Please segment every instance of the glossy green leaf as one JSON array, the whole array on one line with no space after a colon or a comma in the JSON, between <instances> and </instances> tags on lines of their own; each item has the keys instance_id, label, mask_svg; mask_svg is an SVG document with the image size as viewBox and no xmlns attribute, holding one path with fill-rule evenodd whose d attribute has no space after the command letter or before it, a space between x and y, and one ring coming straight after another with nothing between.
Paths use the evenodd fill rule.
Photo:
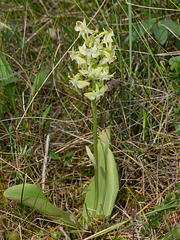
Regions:
<instances>
[{"instance_id":1,"label":"glossy green leaf","mask_svg":"<svg viewBox=\"0 0 180 240\"><path fill-rule=\"evenodd\" d=\"M35 185L26 183L27 184L22 184L14 186L9 188L4 192L4 196L8 199L13 200L24 205L36 210L37 211L42 214L46 217L57 223L62 224L68 225L75 228L80 227L79 223L78 223L73 214L65 212L56 207L52 205L43 193L42 194L41 188Z\"/></svg>"},{"instance_id":2,"label":"glossy green leaf","mask_svg":"<svg viewBox=\"0 0 180 240\"><path fill-rule=\"evenodd\" d=\"M85 224L85 228L87 228L89 220L90 220L90 217L92 217L96 215L97 214L96 211L96 207L95 196L96 192L95 183L95 178L93 178L87 190L85 199L83 209L83 216Z\"/></svg>"},{"instance_id":3,"label":"glossy green leaf","mask_svg":"<svg viewBox=\"0 0 180 240\"><path fill-rule=\"evenodd\" d=\"M99 172L98 178L99 190L99 195L97 212L100 214L104 214L106 216L110 216L114 207L114 205L119 189L119 180L117 168L113 153L112 152L107 145L106 145L100 140L99 139L98 146L98 161L100 162L100 166L98 166Z\"/></svg>"}]
</instances>

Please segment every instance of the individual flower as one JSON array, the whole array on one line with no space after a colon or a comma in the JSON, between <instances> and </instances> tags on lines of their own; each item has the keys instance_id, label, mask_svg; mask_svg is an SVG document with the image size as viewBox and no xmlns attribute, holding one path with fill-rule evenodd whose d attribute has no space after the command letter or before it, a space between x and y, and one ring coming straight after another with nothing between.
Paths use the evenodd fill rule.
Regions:
<instances>
[{"instance_id":1,"label":"individual flower","mask_svg":"<svg viewBox=\"0 0 180 240\"><path fill-rule=\"evenodd\" d=\"M69 78L72 79L70 81L73 85L75 88L80 88L81 89L89 85L90 83L84 80L82 80L82 75L80 73L76 74L73 78Z\"/></svg>"},{"instance_id":2,"label":"individual flower","mask_svg":"<svg viewBox=\"0 0 180 240\"><path fill-rule=\"evenodd\" d=\"M113 62L116 58L115 53L115 51L110 49L111 50L108 49L104 49L106 50L102 51L102 55L101 53L102 58L99 63L100 66L108 63L109 64Z\"/></svg>"},{"instance_id":3,"label":"individual flower","mask_svg":"<svg viewBox=\"0 0 180 240\"><path fill-rule=\"evenodd\" d=\"M101 75L102 67L98 67L96 68L92 68L90 71L90 77L94 79L99 79Z\"/></svg>"},{"instance_id":4,"label":"individual flower","mask_svg":"<svg viewBox=\"0 0 180 240\"><path fill-rule=\"evenodd\" d=\"M88 48L84 42L83 46L79 46L79 50L82 55L87 56L88 59L90 59L90 57L96 58L101 54L96 45L96 43L92 48Z\"/></svg>"},{"instance_id":5,"label":"individual flower","mask_svg":"<svg viewBox=\"0 0 180 240\"><path fill-rule=\"evenodd\" d=\"M108 80L113 77L114 74L109 75L109 69L108 67L104 67L90 68L89 66L88 70L79 70L79 74L80 73L85 77L89 77L93 79L102 80Z\"/></svg>"},{"instance_id":6,"label":"individual flower","mask_svg":"<svg viewBox=\"0 0 180 240\"><path fill-rule=\"evenodd\" d=\"M99 78L101 80L108 80L113 77L114 73L110 75L108 74L110 73L103 68L101 72L101 74Z\"/></svg>"},{"instance_id":7,"label":"individual flower","mask_svg":"<svg viewBox=\"0 0 180 240\"><path fill-rule=\"evenodd\" d=\"M103 67L90 68L89 66L88 70L79 70L79 71L83 76L92 78L93 79L97 79L95 80L100 79L102 68Z\"/></svg>"},{"instance_id":8,"label":"individual flower","mask_svg":"<svg viewBox=\"0 0 180 240\"><path fill-rule=\"evenodd\" d=\"M77 55L77 52L74 51L74 46L71 51L69 51L70 56L72 60L74 60L76 55Z\"/></svg>"},{"instance_id":9,"label":"individual flower","mask_svg":"<svg viewBox=\"0 0 180 240\"><path fill-rule=\"evenodd\" d=\"M94 44L96 45L98 50L102 50L103 48L103 44L100 40L100 38L94 38Z\"/></svg>"},{"instance_id":10,"label":"individual flower","mask_svg":"<svg viewBox=\"0 0 180 240\"><path fill-rule=\"evenodd\" d=\"M94 90L91 92L85 93L84 95L91 100L96 100L94 99L99 100L101 95L102 97L106 91L106 90L105 86L102 86L100 90L97 83L96 85L96 90Z\"/></svg>"},{"instance_id":11,"label":"individual flower","mask_svg":"<svg viewBox=\"0 0 180 240\"><path fill-rule=\"evenodd\" d=\"M74 51L74 47L72 50L73 51L68 52L70 53L70 56L72 60L76 60L79 66L80 65L86 64L86 61L80 53L80 52L77 51L77 52Z\"/></svg>"},{"instance_id":12,"label":"individual flower","mask_svg":"<svg viewBox=\"0 0 180 240\"><path fill-rule=\"evenodd\" d=\"M86 41L87 36L86 38L86 34L88 37L88 34L92 34L94 31L89 29L86 25L86 22L84 18L83 22L79 21L76 22L75 31L78 31L80 36L81 34L82 36Z\"/></svg>"},{"instance_id":13,"label":"individual flower","mask_svg":"<svg viewBox=\"0 0 180 240\"><path fill-rule=\"evenodd\" d=\"M107 43L112 43L113 41L112 37L114 36L113 30L111 29L109 29L106 33L103 39L103 43L104 41L107 45Z\"/></svg>"}]
</instances>

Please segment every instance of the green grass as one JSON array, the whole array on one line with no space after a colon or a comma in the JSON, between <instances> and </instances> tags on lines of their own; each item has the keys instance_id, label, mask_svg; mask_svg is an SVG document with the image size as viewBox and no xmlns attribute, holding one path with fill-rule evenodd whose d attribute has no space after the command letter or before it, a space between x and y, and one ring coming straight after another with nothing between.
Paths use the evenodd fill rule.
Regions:
<instances>
[{"instance_id":1,"label":"green grass","mask_svg":"<svg viewBox=\"0 0 180 240\"><path fill-rule=\"evenodd\" d=\"M135 238L147 221L149 212L153 212L156 205L160 205L168 194L175 192L174 183L179 181L179 136L175 131L180 117L174 112L179 100L178 95L172 87L172 79L170 71L169 59L179 51L177 38L170 34L163 46L157 40L152 32L141 36L133 41L133 34L134 28L145 20L152 19L159 21L165 19L170 19L178 24L179 13L175 5L169 1L131 1L133 5L129 5L124 1L115 0L103 1L25 1L21 0L11 1L1 0L0 5L0 23L5 24L0 29L0 54L5 57L12 69L15 77L21 80L11 84L10 88L14 93L13 102L10 98L6 87L0 87L0 204L0 236L6 239L7 235L15 231L21 234L21 239L52 239L52 233L57 231L58 239L66 239L62 229L31 210L4 199L3 192L10 186L22 183L26 178L26 182L41 186L46 137L50 133L49 151L56 153L60 159L53 159L49 157L46 171L45 192L52 203L64 210L72 212L82 221L82 209L86 190L93 176L93 166L86 154L85 145L92 146L92 116L90 102L76 92L69 82L68 75L72 76L77 73L77 66L71 60L67 50L74 45L76 49L80 41L74 29L76 21L86 19L87 23L92 19L91 29L96 25L100 30L112 28L115 34L117 61L112 64L111 71L116 71L114 78L108 85L109 89L99 105L97 114L99 131L111 124L113 133L113 139L111 148L115 155L121 180L121 186L113 214L108 223L102 219L94 221L87 231L74 232L63 226L64 231L72 239L85 239L99 232L104 231L98 239L133 239L133 223ZM179 211L177 207L173 212L166 212L167 215L155 231L150 225L150 239L160 239L174 227L178 221ZM134 215L132 209L137 213L142 210L134 220L132 224L120 225ZM68 161L66 154L75 153ZM132 22L132 33L128 23ZM7 26L11 27L13 31L9 31ZM165 68L161 67L164 60ZM131 50L129 42L133 43ZM175 221L167 222L171 218ZM172 1L177 5L178 1Z\"/></svg>"}]
</instances>

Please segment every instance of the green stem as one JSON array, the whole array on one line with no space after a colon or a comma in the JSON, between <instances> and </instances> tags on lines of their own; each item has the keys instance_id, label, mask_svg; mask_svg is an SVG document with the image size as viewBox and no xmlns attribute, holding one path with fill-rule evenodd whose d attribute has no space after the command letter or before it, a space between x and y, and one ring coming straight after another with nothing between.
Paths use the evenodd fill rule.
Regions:
<instances>
[{"instance_id":1,"label":"green stem","mask_svg":"<svg viewBox=\"0 0 180 240\"><path fill-rule=\"evenodd\" d=\"M95 172L94 176L95 186L95 197L94 206L94 210L97 210L98 200L98 191L99 193L98 188L98 160L97 143L97 113L96 100L92 100L91 104L92 104L93 120L93 136L94 146L94 150L95 164L96 162L95 167Z\"/></svg>"},{"instance_id":2,"label":"green stem","mask_svg":"<svg viewBox=\"0 0 180 240\"><path fill-rule=\"evenodd\" d=\"M92 100L92 104L93 120L93 133L94 149L94 155L96 162L96 167L97 165L97 161L98 163L97 158L97 113L96 100Z\"/></svg>"}]
</instances>

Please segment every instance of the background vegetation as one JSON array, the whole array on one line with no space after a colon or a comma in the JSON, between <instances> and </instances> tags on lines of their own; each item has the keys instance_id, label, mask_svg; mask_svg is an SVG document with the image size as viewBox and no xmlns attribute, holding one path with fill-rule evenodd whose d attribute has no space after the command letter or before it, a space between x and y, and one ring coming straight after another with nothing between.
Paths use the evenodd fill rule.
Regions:
<instances>
[{"instance_id":1,"label":"background vegetation","mask_svg":"<svg viewBox=\"0 0 180 240\"><path fill-rule=\"evenodd\" d=\"M13 234L18 234L15 239L85 239L114 224L133 218L132 222L100 236L99 239L178 239L178 223L180 219L179 204L179 148L180 144L179 99L179 83L180 69L178 59L174 68L171 58L180 55L180 49L179 0L135 1L113 0L95 1L27 0L17 0L11 1L1 0L0 5L0 54L1 58L0 83L0 222L0 238L7 238ZM93 176L93 166L86 154L85 145L92 146L92 118L90 101L77 93L69 82L69 77L77 74L77 66L71 60L68 52L74 44L76 49L78 44L77 34L74 30L76 21L85 19L87 23L92 20L91 28L97 26L100 30L112 28L114 32L117 48L116 52L117 60L112 65L111 72L116 72L114 79L107 83L107 94L98 107L98 127L99 131L111 124L113 135L111 148L115 155L119 172L120 188L113 214L108 222L103 219L94 221L87 231L74 232L56 225L30 209L6 200L3 196L4 190L11 186L25 182L34 183L42 187L43 175L43 163L47 157L45 181L45 193L53 204L66 211L75 213L78 219L82 221L82 208L85 196L85 192ZM170 26L164 27L162 20L172 20ZM4 73L3 64L5 58L8 71Z\"/></svg>"}]
</instances>

